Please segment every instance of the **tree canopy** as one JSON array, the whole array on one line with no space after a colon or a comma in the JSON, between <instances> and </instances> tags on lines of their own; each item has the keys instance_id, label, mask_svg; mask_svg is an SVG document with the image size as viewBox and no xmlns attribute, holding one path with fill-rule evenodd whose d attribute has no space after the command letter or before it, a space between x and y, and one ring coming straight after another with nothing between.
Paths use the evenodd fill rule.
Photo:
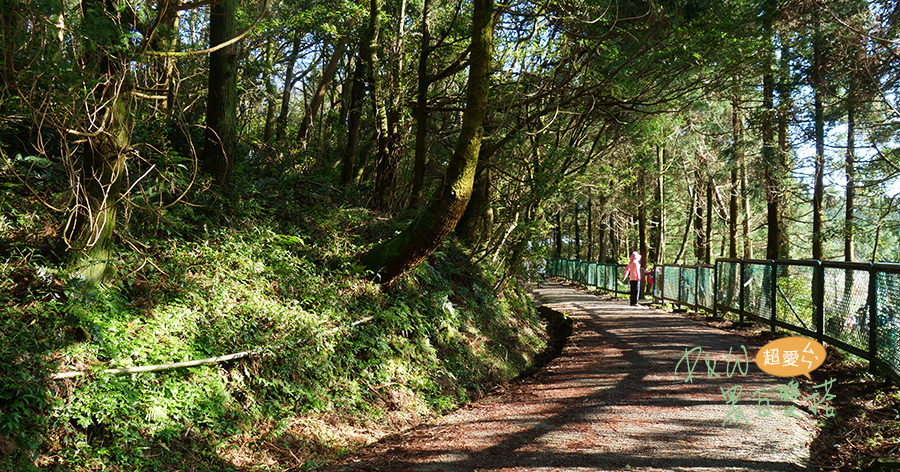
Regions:
<instances>
[{"instance_id":1,"label":"tree canopy","mask_svg":"<svg viewBox=\"0 0 900 472\"><path fill-rule=\"evenodd\" d=\"M18 398L0 420L0 456L7 436L46 429L53 408L48 365L103 371L140 362L171 363L162 350L184 359L233 352L278 356L271 381L209 375L220 383L200 383L205 406L218 403L218 386L232 398L266 397L282 411L300 405L311 410L343 398L321 384L345 380L356 400L393 383L400 371L438 410L445 407L445 388L396 358L447 361L446 380L477 364L472 378L498 378L516 363L488 346L489 361L461 347L488 339L457 328L474 321L453 308L465 304L498 338L528 346L533 317L512 337L505 318L490 319L485 313L529 316L519 282L535 275L549 257L620 263L639 250L650 264L709 263L718 257L900 261L900 102L900 3L880 0L567 0L514 2L407 0L146 0L0 0L0 324L13 341L5 345L0 398ZM131 387L112 382L66 402L57 432L77 429L82 438L113 437L111 422L133 401ZM375 325L347 333L344 345L325 336L301 353L309 332L356 328L365 320ZM190 381L168 378L144 386L175 391ZM146 406L145 424L165 424L159 405ZM119 409L87 414L108 393ZM236 413L210 407L220 419ZM116 437L139 441L130 429ZM108 341L106 331L131 341ZM343 367L360 377L340 377Z\"/></svg>"},{"instance_id":2,"label":"tree canopy","mask_svg":"<svg viewBox=\"0 0 900 472\"><path fill-rule=\"evenodd\" d=\"M471 26L476 5L412 1L329 2L273 1L252 4L165 0L136 4L109 1L66 4L22 2L4 7L3 110L4 159L9 170L21 169L23 160L39 160L63 185L47 185L29 166L17 176L59 214L62 239L88 279L103 280L110 249L133 237L134 221L164 214L170 207L239 198L249 190L246 177L274 172L322 175L360 196L360 202L402 225L412 210L422 209L412 232L430 215L456 231L476 251L515 269L548 236L554 213L562 212L568 240L574 236L573 216L591 202L592 227L578 235L599 259L624 258L619 244L651 249L654 261L692 259L688 254L835 258L840 234L847 259L890 259L897 223L891 195L898 167L895 154L895 5L878 2L679 1L518 3L498 6L492 14L482 137L470 138L464 113L480 106L472 95L472 74L482 54ZM460 182L452 175L454 150L474 138L478 169ZM383 270L385 251L402 257L402 248L373 247L363 259L376 276ZM459 193L467 213L432 207ZM390 280L416 264L409 261L391 272ZM424 238L436 248L446 230Z\"/></svg>"}]
</instances>

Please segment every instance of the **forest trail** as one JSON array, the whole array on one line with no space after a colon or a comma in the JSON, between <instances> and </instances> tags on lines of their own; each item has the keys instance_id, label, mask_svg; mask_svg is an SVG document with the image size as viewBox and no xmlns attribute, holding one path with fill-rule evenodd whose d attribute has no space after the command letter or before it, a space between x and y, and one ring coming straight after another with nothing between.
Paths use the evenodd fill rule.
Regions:
<instances>
[{"instance_id":1,"label":"forest trail","mask_svg":"<svg viewBox=\"0 0 900 472\"><path fill-rule=\"evenodd\" d=\"M752 361L758 347L745 338L650 307L631 307L625 301L604 299L554 282L534 291L544 305L570 315L575 321L573 333L561 354L531 378L425 425L376 443L324 470L335 471L597 471L601 470L690 471L804 471L809 457L809 444L815 432L814 422L803 410L793 409L798 418L786 417L788 404L779 400L777 387L787 381L763 374ZM697 362L692 384L686 382L684 363L675 375L675 366L687 350L698 346L714 360L719 378L709 378L704 360ZM737 372L729 379L724 370L730 346L743 356L742 345L751 353L748 374ZM738 405L747 422L722 424L732 410L720 392L740 385L742 389ZM769 416L760 416L760 403L752 392L763 388L758 397L770 400Z\"/></svg>"}]
</instances>

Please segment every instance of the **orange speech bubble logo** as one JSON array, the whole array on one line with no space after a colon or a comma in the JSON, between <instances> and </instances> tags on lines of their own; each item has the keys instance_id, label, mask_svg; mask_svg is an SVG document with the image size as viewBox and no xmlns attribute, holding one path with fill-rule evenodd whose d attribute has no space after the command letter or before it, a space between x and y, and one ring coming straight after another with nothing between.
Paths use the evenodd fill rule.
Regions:
<instances>
[{"instance_id":1,"label":"orange speech bubble logo","mask_svg":"<svg viewBox=\"0 0 900 472\"><path fill-rule=\"evenodd\" d=\"M815 340L805 337L793 336L783 338L769 342L758 351L755 362L760 369L772 375L782 377L790 377L800 375L810 378L809 373L817 368L824 362L826 355L825 348Z\"/></svg>"}]
</instances>

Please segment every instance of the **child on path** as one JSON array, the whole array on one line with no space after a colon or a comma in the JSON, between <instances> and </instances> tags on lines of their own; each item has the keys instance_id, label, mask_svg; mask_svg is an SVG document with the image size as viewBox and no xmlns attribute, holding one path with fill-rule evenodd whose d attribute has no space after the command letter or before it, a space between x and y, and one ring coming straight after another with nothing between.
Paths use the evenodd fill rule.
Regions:
<instances>
[{"instance_id":1,"label":"child on path","mask_svg":"<svg viewBox=\"0 0 900 472\"><path fill-rule=\"evenodd\" d=\"M637 303L639 295L641 274L642 275L640 263L641 255L636 251L632 253L630 262L627 266L623 280L630 279L630 305L635 306Z\"/></svg>"}]
</instances>

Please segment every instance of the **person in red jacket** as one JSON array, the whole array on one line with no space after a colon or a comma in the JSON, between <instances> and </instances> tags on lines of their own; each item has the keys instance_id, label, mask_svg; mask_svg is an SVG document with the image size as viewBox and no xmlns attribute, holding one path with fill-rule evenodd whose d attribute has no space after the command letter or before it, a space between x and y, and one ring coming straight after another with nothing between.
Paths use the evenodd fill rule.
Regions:
<instances>
[{"instance_id":1,"label":"person in red jacket","mask_svg":"<svg viewBox=\"0 0 900 472\"><path fill-rule=\"evenodd\" d=\"M623 280L630 280L630 303L632 306L637 305L639 295L641 275L642 275L640 263L641 255L636 251L632 253L630 262L627 266Z\"/></svg>"}]
</instances>

